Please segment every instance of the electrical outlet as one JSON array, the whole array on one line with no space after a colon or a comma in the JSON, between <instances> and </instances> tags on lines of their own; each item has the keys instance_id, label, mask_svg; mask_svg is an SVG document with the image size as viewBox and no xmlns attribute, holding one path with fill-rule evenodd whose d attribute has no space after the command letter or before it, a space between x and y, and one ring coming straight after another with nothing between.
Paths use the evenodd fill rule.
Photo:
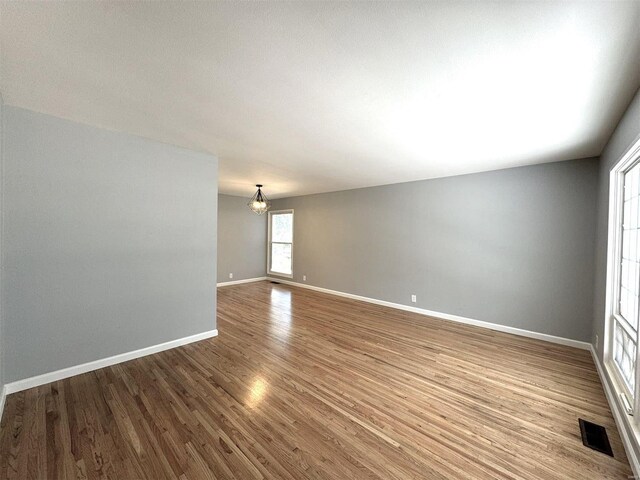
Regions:
<instances>
[{"instance_id":1,"label":"electrical outlet","mask_svg":"<svg viewBox=\"0 0 640 480\"><path fill-rule=\"evenodd\" d=\"M303 275L303 281L306 281L306 275Z\"/></svg>"},{"instance_id":2,"label":"electrical outlet","mask_svg":"<svg viewBox=\"0 0 640 480\"><path fill-rule=\"evenodd\" d=\"M411 301L412 303L416 303L417 301L417 296L414 294L412 294L411 297Z\"/></svg>"},{"instance_id":3,"label":"electrical outlet","mask_svg":"<svg viewBox=\"0 0 640 480\"><path fill-rule=\"evenodd\" d=\"M599 336L597 335L595 335L595 347L598 351L599 349Z\"/></svg>"},{"instance_id":4,"label":"electrical outlet","mask_svg":"<svg viewBox=\"0 0 640 480\"><path fill-rule=\"evenodd\" d=\"M233 279L233 273L229 273L229 278L232 279Z\"/></svg>"}]
</instances>

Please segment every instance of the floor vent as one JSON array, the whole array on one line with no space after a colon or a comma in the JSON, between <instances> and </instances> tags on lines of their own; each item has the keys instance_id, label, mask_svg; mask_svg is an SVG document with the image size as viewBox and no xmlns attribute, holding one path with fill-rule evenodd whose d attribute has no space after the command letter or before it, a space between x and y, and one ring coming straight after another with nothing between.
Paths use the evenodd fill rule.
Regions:
<instances>
[{"instance_id":1,"label":"floor vent","mask_svg":"<svg viewBox=\"0 0 640 480\"><path fill-rule=\"evenodd\" d=\"M274 281L270 281L270 283L275 284L280 284L280 282Z\"/></svg>"},{"instance_id":2,"label":"floor vent","mask_svg":"<svg viewBox=\"0 0 640 480\"><path fill-rule=\"evenodd\" d=\"M579 422L582 439L584 445L590 448L613 457L613 453L611 447L605 427L579 418Z\"/></svg>"}]
</instances>

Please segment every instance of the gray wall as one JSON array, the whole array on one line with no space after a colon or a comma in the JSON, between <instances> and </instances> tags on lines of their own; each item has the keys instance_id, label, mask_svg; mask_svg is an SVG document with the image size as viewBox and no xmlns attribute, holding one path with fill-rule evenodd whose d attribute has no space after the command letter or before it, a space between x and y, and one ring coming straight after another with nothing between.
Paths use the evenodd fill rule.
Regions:
<instances>
[{"instance_id":1,"label":"gray wall","mask_svg":"<svg viewBox=\"0 0 640 480\"><path fill-rule=\"evenodd\" d=\"M606 277L607 269L608 229L609 190L609 175L611 170L629 148L640 136L640 90L638 90L603 151L600 158L600 168L597 229L596 258L594 307L593 336L593 342L599 357L603 360L603 348L605 321ZM595 340L596 334L600 338L597 346Z\"/></svg>"},{"instance_id":2,"label":"gray wall","mask_svg":"<svg viewBox=\"0 0 640 480\"><path fill-rule=\"evenodd\" d=\"M267 215L257 215L247 208L248 198L225 195L218 195L218 267L217 274L218 282L226 282L266 276L266 241ZM229 273L233 273L233 279L229 278Z\"/></svg>"},{"instance_id":3,"label":"gray wall","mask_svg":"<svg viewBox=\"0 0 640 480\"><path fill-rule=\"evenodd\" d=\"M103 130L5 105L4 166L4 223L5 375L10 382L215 329L216 325L216 260L217 158L125 134Z\"/></svg>"},{"instance_id":4,"label":"gray wall","mask_svg":"<svg viewBox=\"0 0 640 480\"><path fill-rule=\"evenodd\" d=\"M606 286L607 264L609 192L609 175L611 170L629 148L640 136L640 90L638 90L600 156L600 168L596 252L596 262L594 291L594 314L592 340L598 356L603 362L606 307ZM618 428L625 431L628 438L634 439L635 435L628 422L618 424ZM634 441L632 447L636 457L640 457L640 447ZM612 385L606 369L604 371L605 381ZM596 334L600 341L596 344Z\"/></svg>"},{"instance_id":5,"label":"gray wall","mask_svg":"<svg viewBox=\"0 0 640 480\"><path fill-rule=\"evenodd\" d=\"M3 247L2 236L4 211L2 198L4 190L3 185L3 155L4 115L3 117L4 105L2 95L0 91L0 394L1 396L5 384L4 377L4 311L3 304L2 281L4 269Z\"/></svg>"},{"instance_id":6,"label":"gray wall","mask_svg":"<svg viewBox=\"0 0 640 480\"><path fill-rule=\"evenodd\" d=\"M294 281L302 282L302 275L312 285L421 308L583 341L590 340L593 305L595 214L598 167L598 159L585 159L401 184L275 200L274 209L294 208ZM417 294L417 304L410 303L410 294Z\"/></svg>"}]
</instances>

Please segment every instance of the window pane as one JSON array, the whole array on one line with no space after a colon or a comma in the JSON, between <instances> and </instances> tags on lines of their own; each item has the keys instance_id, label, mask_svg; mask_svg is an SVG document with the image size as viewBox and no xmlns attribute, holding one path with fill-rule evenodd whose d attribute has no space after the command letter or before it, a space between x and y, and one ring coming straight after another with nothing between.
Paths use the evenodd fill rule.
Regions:
<instances>
[{"instance_id":1,"label":"window pane","mask_svg":"<svg viewBox=\"0 0 640 480\"><path fill-rule=\"evenodd\" d=\"M293 214L289 213L287 214L272 214L272 220L271 233L273 242L277 242L292 243L293 239Z\"/></svg>"},{"instance_id":2,"label":"window pane","mask_svg":"<svg viewBox=\"0 0 640 480\"><path fill-rule=\"evenodd\" d=\"M634 341L619 324L615 321L614 346L614 350L613 354L614 360L625 382L633 395L635 390L635 371L636 345Z\"/></svg>"},{"instance_id":3,"label":"window pane","mask_svg":"<svg viewBox=\"0 0 640 480\"><path fill-rule=\"evenodd\" d=\"M272 243L271 248L271 271L290 275L292 272L292 263L291 258L292 244L286 244Z\"/></svg>"},{"instance_id":4,"label":"window pane","mask_svg":"<svg viewBox=\"0 0 640 480\"><path fill-rule=\"evenodd\" d=\"M638 330L638 314L639 304L638 297L640 293L640 251L638 247L639 229L638 215L640 210L639 205L640 199L639 195L640 181L640 163L625 173L624 178L624 196L622 214L622 243L621 247L622 257L619 261L620 268L620 280L618 306L620 315L634 330Z\"/></svg>"}]
</instances>

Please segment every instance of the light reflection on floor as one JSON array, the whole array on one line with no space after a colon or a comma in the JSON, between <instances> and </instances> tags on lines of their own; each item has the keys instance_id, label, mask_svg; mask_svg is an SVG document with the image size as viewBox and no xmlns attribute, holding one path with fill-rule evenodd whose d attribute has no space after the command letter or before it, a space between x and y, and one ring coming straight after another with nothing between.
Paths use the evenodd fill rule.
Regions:
<instances>
[{"instance_id":1,"label":"light reflection on floor","mask_svg":"<svg viewBox=\"0 0 640 480\"><path fill-rule=\"evenodd\" d=\"M269 320L271 333L277 338L285 340L289 337L292 319L291 312L292 302L291 291L285 290L281 290L277 288L272 288L271 291L270 311Z\"/></svg>"},{"instance_id":2,"label":"light reflection on floor","mask_svg":"<svg viewBox=\"0 0 640 480\"><path fill-rule=\"evenodd\" d=\"M252 384L250 388L248 397L246 401L247 406L252 409L257 407L261 403L265 396L267 392L268 388L268 383L266 379L261 376L259 376L254 379Z\"/></svg>"}]
</instances>

